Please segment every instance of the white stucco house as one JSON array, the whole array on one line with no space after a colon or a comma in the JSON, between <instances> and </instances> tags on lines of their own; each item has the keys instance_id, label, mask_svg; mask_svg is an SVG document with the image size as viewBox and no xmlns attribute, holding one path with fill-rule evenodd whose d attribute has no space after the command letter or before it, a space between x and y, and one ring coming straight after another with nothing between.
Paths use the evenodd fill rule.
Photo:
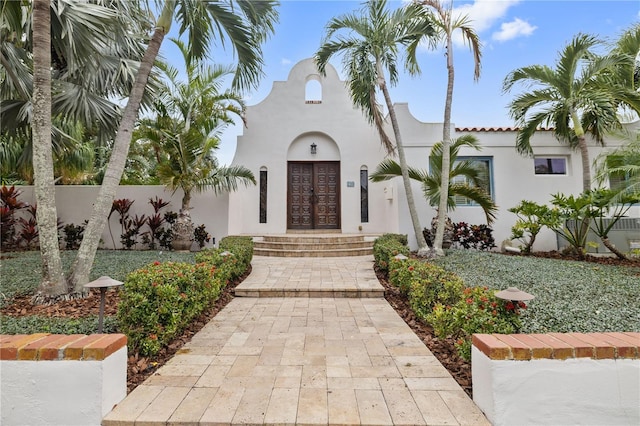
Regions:
<instances>
[{"instance_id":1,"label":"white stucco house","mask_svg":"<svg viewBox=\"0 0 640 426\"><path fill-rule=\"evenodd\" d=\"M249 125L238 139L233 164L246 166L256 174L258 185L229 194L229 234L265 235L310 230L349 234L394 232L409 234L411 247L416 246L403 187L399 178L383 183L372 183L366 179L386 156L376 131L366 120L361 111L353 107L345 85L334 68L328 64L325 77L319 73L312 59L305 59L293 66L286 81L275 81L269 95L261 103L247 108L246 116ZM508 238L516 217L507 210L523 199L547 203L552 193L578 194L582 191L580 154L560 144L550 131L538 131L532 141L534 158L521 157L515 150L516 131L511 128L474 127L454 129L453 138L468 133L476 136L482 145L482 151L461 151L459 158L472 158L482 163L489 174L491 195L500 209L493 227L496 243ZM442 123L424 123L413 117L406 103L398 103L396 109L408 161L411 166L427 170L431 146L442 138ZM481 208L462 199L450 216L454 222L463 221L475 224L485 223L485 217ZM414 193L422 226L429 226L435 212L422 195L419 183L414 183ZM557 249L556 236L549 230L541 234L534 248L539 251ZM590 151L593 160L603 149L593 144ZM621 143L612 139L604 149L611 149Z\"/></svg>"}]
</instances>

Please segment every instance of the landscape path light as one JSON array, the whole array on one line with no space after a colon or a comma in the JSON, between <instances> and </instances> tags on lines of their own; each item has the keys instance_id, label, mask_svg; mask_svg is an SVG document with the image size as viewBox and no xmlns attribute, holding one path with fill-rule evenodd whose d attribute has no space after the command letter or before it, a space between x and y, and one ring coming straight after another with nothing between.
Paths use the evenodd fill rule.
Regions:
<instances>
[{"instance_id":1,"label":"landscape path light","mask_svg":"<svg viewBox=\"0 0 640 426\"><path fill-rule=\"evenodd\" d=\"M402 254L396 254L398 255L394 256L394 259L399 260L407 260L408 258L408 257Z\"/></svg>"},{"instance_id":2,"label":"landscape path light","mask_svg":"<svg viewBox=\"0 0 640 426\"><path fill-rule=\"evenodd\" d=\"M514 312L517 314L521 303L532 300L536 297L515 287L508 287L507 289L496 292L495 295L497 298L508 301L512 303ZM516 332L519 332L520 327L516 325Z\"/></svg>"},{"instance_id":3,"label":"landscape path light","mask_svg":"<svg viewBox=\"0 0 640 426\"><path fill-rule=\"evenodd\" d=\"M100 288L100 301L99 316L98 333L103 333L103 322L105 303L106 296L106 292L107 288L111 287L120 286L124 283L107 276L101 276L101 277L84 285L84 287L89 288Z\"/></svg>"}]
</instances>

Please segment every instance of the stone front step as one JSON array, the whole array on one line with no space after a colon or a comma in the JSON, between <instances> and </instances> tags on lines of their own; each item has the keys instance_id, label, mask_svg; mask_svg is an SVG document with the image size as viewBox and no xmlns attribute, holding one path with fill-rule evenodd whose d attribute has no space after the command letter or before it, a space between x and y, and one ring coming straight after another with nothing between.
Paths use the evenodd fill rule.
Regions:
<instances>
[{"instance_id":1,"label":"stone front step","mask_svg":"<svg viewBox=\"0 0 640 426\"><path fill-rule=\"evenodd\" d=\"M323 235L314 234L312 235L271 235L259 237L254 237L254 254L259 256L280 257L328 257L361 256L371 255L373 252L373 242L377 236L331 234Z\"/></svg>"},{"instance_id":2,"label":"stone front step","mask_svg":"<svg viewBox=\"0 0 640 426\"><path fill-rule=\"evenodd\" d=\"M256 255L252 261L252 272L242 283L235 288L235 295L239 297L282 297L305 298L384 298L384 288L379 282L373 269L373 257L369 255L358 257L334 257L330 258L312 257L289 257L276 260L272 258Z\"/></svg>"}]
</instances>

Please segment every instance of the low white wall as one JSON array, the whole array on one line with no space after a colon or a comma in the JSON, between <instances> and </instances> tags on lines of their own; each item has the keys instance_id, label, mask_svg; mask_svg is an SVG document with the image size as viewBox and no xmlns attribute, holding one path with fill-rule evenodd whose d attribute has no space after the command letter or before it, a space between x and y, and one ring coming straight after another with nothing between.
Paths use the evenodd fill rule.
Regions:
<instances>
[{"instance_id":1,"label":"low white wall","mask_svg":"<svg viewBox=\"0 0 640 426\"><path fill-rule=\"evenodd\" d=\"M46 361L8 360L0 361L1 376L0 421L1 425L45 425L49 426L76 425L84 426L100 425L103 417L126 396L127 349L125 345L102 361L79 360L58 360Z\"/></svg>"},{"instance_id":2,"label":"low white wall","mask_svg":"<svg viewBox=\"0 0 640 426\"><path fill-rule=\"evenodd\" d=\"M190 211L194 226L205 225L208 233L218 241L228 235L228 221L229 211L228 194L215 195L212 191L192 194ZM78 226L89 218L100 187L96 186L74 185L55 186L56 205L59 218L66 224L72 223ZM135 200L129 212L129 216L142 215L150 216L154 214L153 208L149 203L149 199L157 197L170 202L168 206L161 210L161 215L168 211L179 212L183 194L180 189L174 194L163 186L120 186L117 191L116 199L126 198ZM118 214L114 213L111 217L110 223L116 248L121 248L120 240L121 228ZM18 200L31 204L35 204L33 186L18 186L22 193ZM100 248L113 249L113 245L108 226L105 226L102 236L103 243ZM142 244L138 244L137 249L145 248ZM149 230L144 226L141 232Z\"/></svg>"},{"instance_id":3,"label":"low white wall","mask_svg":"<svg viewBox=\"0 0 640 426\"><path fill-rule=\"evenodd\" d=\"M563 424L614 425L640 425L640 359L610 359L572 358L564 360L545 359L521 360L492 360L473 345L472 355L473 399L493 425L558 425Z\"/></svg>"}]
</instances>

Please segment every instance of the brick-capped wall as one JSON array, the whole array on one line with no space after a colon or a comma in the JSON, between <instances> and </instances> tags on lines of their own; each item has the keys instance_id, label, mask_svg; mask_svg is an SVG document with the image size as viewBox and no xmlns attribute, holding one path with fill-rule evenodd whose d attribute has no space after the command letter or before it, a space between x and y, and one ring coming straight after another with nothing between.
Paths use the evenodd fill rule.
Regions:
<instances>
[{"instance_id":1,"label":"brick-capped wall","mask_svg":"<svg viewBox=\"0 0 640 426\"><path fill-rule=\"evenodd\" d=\"M564 359L575 358L612 359L636 359L640 357L640 333L628 332L609 332L605 333L559 333L537 334L513 334L509 335L491 334L474 334L473 339L473 345L491 359L496 360Z\"/></svg>"},{"instance_id":2,"label":"brick-capped wall","mask_svg":"<svg viewBox=\"0 0 640 426\"><path fill-rule=\"evenodd\" d=\"M124 334L61 335L45 333L39 333L28 335L0 335L0 361L17 360L46 361L51 360L103 360L126 345L127 340Z\"/></svg>"}]
</instances>

